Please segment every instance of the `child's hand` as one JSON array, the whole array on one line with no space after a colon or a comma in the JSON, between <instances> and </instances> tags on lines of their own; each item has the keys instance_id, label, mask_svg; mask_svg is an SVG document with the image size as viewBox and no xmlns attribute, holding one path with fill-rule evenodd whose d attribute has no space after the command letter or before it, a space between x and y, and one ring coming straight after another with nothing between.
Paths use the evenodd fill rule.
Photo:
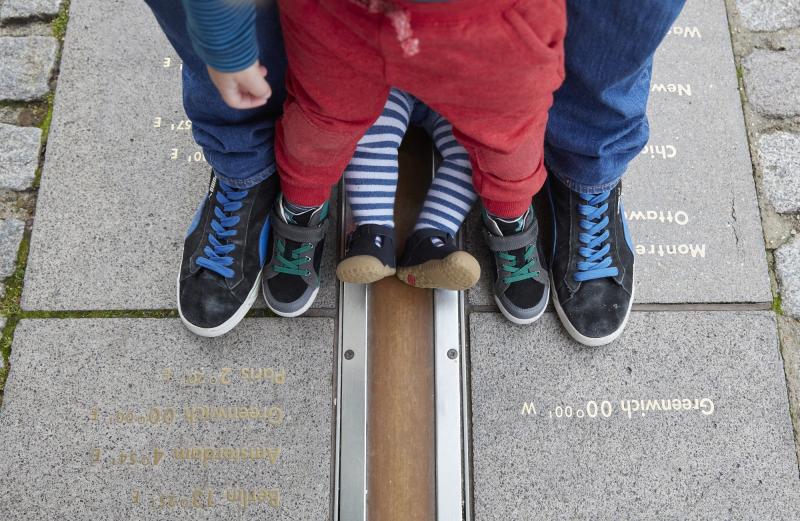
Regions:
<instances>
[{"instance_id":1,"label":"child's hand","mask_svg":"<svg viewBox=\"0 0 800 521\"><path fill-rule=\"evenodd\" d=\"M268 70L258 62L244 70L233 73L221 72L211 67L207 67L210 77L226 104L235 109L248 109L265 105L272 93L271 89L265 78Z\"/></svg>"}]
</instances>

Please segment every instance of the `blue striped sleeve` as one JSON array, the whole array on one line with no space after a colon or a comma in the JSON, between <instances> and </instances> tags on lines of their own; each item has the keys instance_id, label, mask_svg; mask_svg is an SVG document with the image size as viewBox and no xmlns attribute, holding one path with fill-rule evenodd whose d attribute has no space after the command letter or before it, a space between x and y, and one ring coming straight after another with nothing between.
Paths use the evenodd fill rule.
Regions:
<instances>
[{"instance_id":1,"label":"blue striped sleeve","mask_svg":"<svg viewBox=\"0 0 800 521\"><path fill-rule=\"evenodd\" d=\"M206 64L222 72L235 72L245 69L255 63L258 58L258 46L255 27L256 11L254 2L250 0L182 0L187 16L187 29L195 51Z\"/></svg>"}]
</instances>

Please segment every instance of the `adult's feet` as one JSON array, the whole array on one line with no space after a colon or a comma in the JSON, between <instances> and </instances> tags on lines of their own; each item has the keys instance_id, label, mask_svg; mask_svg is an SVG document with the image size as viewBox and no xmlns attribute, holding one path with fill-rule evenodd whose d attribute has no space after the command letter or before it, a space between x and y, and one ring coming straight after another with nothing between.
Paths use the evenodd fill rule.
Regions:
<instances>
[{"instance_id":1,"label":"adult's feet","mask_svg":"<svg viewBox=\"0 0 800 521\"><path fill-rule=\"evenodd\" d=\"M412 286L423 288L433 288L455 290L465 290L473 287L480 277L480 265L472 255L458 248L453 237L442 231L430 228L423 228L416 231L407 239L402 257L397 270L397 277L404 282Z\"/></svg>"},{"instance_id":2,"label":"adult's feet","mask_svg":"<svg viewBox=\"0 0 800 521\"><path fill-rule=\"evenodd\" d=\"M338 279L348 283L367 284L375 282L396 273L395 243L394 242L395 232L393 227L371 224L365 224L357 227L348 238L345 256L338 265L336 271Z\"/></svg>"},{"instance_id":3,"label":"adult's feet","mask_svg":"<svg viewBox=\"0 0 800 521\"><path fill-rule=\"evenodd\" d=\"M516 219L507 220L492 216L484 211L482 214L487 244L493 254L494 278L494 294L496 303L506 318L517 324L529 324L541 317L548 303L550 282L539 235L539 226L532 206L525 214Z\"/></svg>"},{"instance_id":4,"label":"adult's feet","mask_svg":"<svg viewBox=\"0 0 800 521\"><path fill-rule=\"evenodd\" d=\"M269 229L269 211L278 192L278 179L275 175L249 189L236 189L218 180L212 172L208 191L196 213L185 237L182 261L177 283L178 312L183 322L189 330L201 336L216 337L228 332L242 320L256 299L264 263Z\"/></svg>"},{"instance_id":5,"label":"adult's feet","mask_svg":"<svg viewBox=\"0 0 800 521\"><path fill-rule=\"evenodd\" d=\"M566 330L577 341L588 346L600 346L610 343L622 333L629 317L634 297L634 254L621 199L622 187L620 182L613 190L592 194L581 194L571 190L554 176L550 176L548 186L555 223L555 235L553 243L552 283L555 308Z\"/></svg>"},{"instance_id":6,"label":"adult's feet","mask_svg":"<svg viewBox=\"0 0 800 521\"><path fill-rule=\"evenodd\" d=\"M325 237L329 222L329 203L300 212L295 213L288 210L283 197L279 196L274 205L271 217L272 236L269 244L268 261L264 268L262 284L263 293L267 306L278 315L286 317L298 317L309 309L316 299L320 284L320 268Z\"/></svg>"}]
</instances>

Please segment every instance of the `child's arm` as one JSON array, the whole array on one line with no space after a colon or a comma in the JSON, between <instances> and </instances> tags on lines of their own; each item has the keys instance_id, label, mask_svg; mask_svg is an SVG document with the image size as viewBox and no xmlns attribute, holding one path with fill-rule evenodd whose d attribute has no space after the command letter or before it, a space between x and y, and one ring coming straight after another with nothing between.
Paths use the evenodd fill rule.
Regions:
<instances>
[{"instance_id":1,"label":"child's arm","mask_svg":"<svg viewBox=\"0 0 800 521\"><path fill-rule=\"evenodd\" d=\"M210 77L225 102L233 108L242 109L257 107L265 104L271 95L271 89L265 78L267 71L258 61L258 47L255 29L256 12L254 3L249 0L182 0L187 14L187 28L195 50L200 58L206 63Z\"/></svg>"}]
</instances>

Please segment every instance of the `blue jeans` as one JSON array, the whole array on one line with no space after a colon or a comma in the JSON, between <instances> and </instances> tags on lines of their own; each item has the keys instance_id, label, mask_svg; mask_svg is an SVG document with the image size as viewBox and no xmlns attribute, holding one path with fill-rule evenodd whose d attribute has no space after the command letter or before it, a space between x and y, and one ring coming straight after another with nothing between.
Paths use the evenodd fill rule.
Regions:
<instances>
[{"instance_id":1,"label":"blue jeans","mask_svg":"<svg viewBox=\"0 0 800 521\"><path fill-rule=\"evenodd\" d=\"M686 0L568 0L568 30L565 42L566 79L554 97L554 103L550 111L545 140L545 159L549 174L557 177L573 190L583 193L595 193L608 190L616 185L632 159L637 156L648 141L649 131L646 109L650 86L653 54L682 9Z\"/></svg>"},{"instance_id":2,"label":"blue jeans","mask_svg":"<svg viewBox=\"0 0 800 521\"><path fill-rule=\"evenodd\" d=\"M227 107L211 81L205 65L194 52L186 28L186 17L180 0L145 0L153 12L159 24L183 62L183 100L185 112L192 123L193 138L202 147L206 159L221 180L236 188L250 188L275 173L276 167L273 149L275 119L281 114L285 94L284 79L286 68L286 60L278 17L276 2L261 2L257 15L258 37L260 52L260 61L268 70L267 79L272 88L273 94L266 106L248 110L238 110Z\"/></svg>"},{"instance_id":3,"label":"blue jeans","mask_svg":"<svg viewBox=\"0 0 800 521\"><path fill-rule=\"evenodd\" d=\"M616 185L632 159L637 156L648 140L649 130L646 114L653 54L682 8L685 0L568 0L568 31L566 39L566 80L555 96L554 104L550 112L545 145L545 156L549 171L574 190L586 193L604 191ZM286 64L275 2L263 2L258 12L258 32L261 63L269 69L268 79L274 94L267 105L257 109L242 111L227 107L209 79L205 66L193 52L185 26L185 15L178 0L146 0L167 36L184 62L183 73L184 107L192 125L195 139L204 150L205 156L220 178L235 187L246 188L256 184L275 172L273 145L274 120L279 116L285 95L283 82Z\"/></svg>"}]
</instances>

